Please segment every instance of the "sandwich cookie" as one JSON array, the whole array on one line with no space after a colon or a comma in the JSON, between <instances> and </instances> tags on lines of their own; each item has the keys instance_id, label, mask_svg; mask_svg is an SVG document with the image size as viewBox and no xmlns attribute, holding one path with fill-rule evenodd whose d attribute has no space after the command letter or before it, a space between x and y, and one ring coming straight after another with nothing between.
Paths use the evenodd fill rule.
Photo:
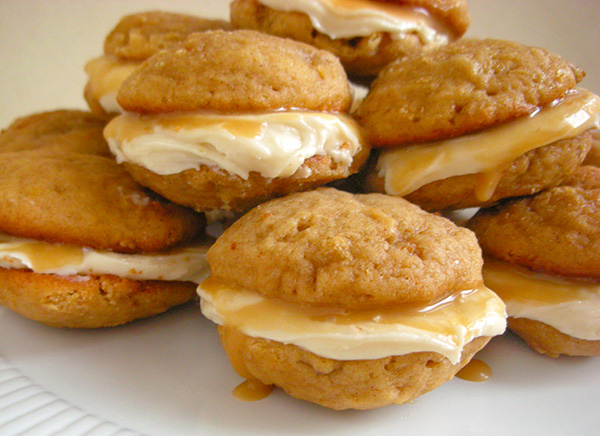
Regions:
<instances>
[{"instance_id":1,"label":"sandwich cookie","mask_svg":"<svg viewBox=\"0 0 600 436\"><path fill-rule=\"evenodd\" d=\"M107 36L104 42L104 55L91 60L84 67L89 78L84 91L84 96L89 106L94 113L109 118L122 112L122 108L117 103L116 96L121 83L144 61L156 52L180 43L191 33L214 29L224 29L230 27L226 21L207 19L194 16L160 11L150 11L124 16Z\"/></svg>"},{"instance_id":2,"label":"sandwich cookie","mask_svg":"<svg viewBox=\"0 0 600 436\"><path fill-rule=\"evenodd\" d=\"M173 306L187 302L194 297L196 285L206 272L205 256L208 245L197 237L204 226L202 217L187 209L170 203L143 189L112 159L86 154L40 150L0 153L0 304L24 316L51 326L89 328L113 326L160 313Z\"/></svg>"},{"instance_id":3,"label":"sandwich cookie","mask_svg":"<svg viewBox=\"0 0 600 436\"><path fill-rule=\"evenodd\" d=\"M338 60L330 53L305 44L251 31L210 31L191 35L181 46L156 54L126 80L119 91L118 101L127 111L112 120L105 129L105 137L117 159L138 182L174 202L201 211L243 211L271 198L291 192L310 189L354 174L366 160L369 152L357 124L347 115L352 99L346 75Z\"/></svg>"},{"instance_id":4,"label":"sandwich cookie","mask_svg":"<svg viewBox=\"0 0 600 436\"><path fill-rule=\"evenodd\" d=\"M537 352L553 357L561 355L587 356L600 354L600 268L597 261L600 254L600 168L584 166L562 185L529 197L506 201L494 207L480 210L467 224L476 233L484 253L485 262L483 270L485 284L496 292L506 303L509 328L524 339Z\"/></svg>"},{"instance_id":5,"label":"sandwich cookie","mask_svg":"<svg viewBox=\"0 0 600 436\"><path fill-rule=\"evenodd\" d=\"M545 50L512 42L489 40L462 40L391 64L378 77L356 115L373 146L381 149L367 177L369 190L402 196L428 210L456 209L490 205L503 198L528 195L559 184L579 167L591 146L590 130L598 127L600 97L576 86L583 77L583 72L560 57Z\"/></svg>"},{"instance_id":6,"label":"sandwich cookie","mask_svg":"<svg viewBox=\"0 0 600 436\"><path fill-rule=\"evenodd\" d=\"M375 76L385 65L398 58L417 53L426 48L449 43L465 33L471 21L465 0L343 0L234 0L230 6L230 16L233 27L257 30L277 36L291 38L329 51L339 57L351 77Z\"/></svg>"},{"instance_id":7,"label":"sandwich cookie","mask_svg":"<svg viewBox=\"0 0 600 436\"><path fill-rule=\"evenodd\" d=\"M203 314L218 324L223 345L235 370L254 385L276 385L295 397L335 409L367 409L408 402L448 381L495 335L503 333L506 324L504 303L483 285L481 274L481 253L473 233L442 218L425 212L403 199L379 194L356 195L330 188L320 188L263 203L250 211L226 229L209 250L207 257L212 275L198 286Z\"/></svg>"},{"instance_id":8,"label":"sandwich cookie","mask_svg":"<svg viewBox=\"0 0 600 436\"><path fill-rule=\"evenodd\" d=\"M64 109L36 113L16 119L12 124L0 133L0 152L38 149L62 151L99 155L108 157L112 155L103 136L103 130L106 124L105 120L87 111Z\"/></svg>"}]
</instances>

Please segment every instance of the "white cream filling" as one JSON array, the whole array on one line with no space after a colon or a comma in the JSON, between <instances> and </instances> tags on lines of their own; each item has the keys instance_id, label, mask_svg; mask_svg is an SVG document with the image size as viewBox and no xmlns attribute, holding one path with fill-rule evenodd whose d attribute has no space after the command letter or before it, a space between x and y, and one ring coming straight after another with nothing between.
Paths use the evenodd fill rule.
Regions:
<instances>
[{"instance_id":1,"label":"white cream filling","mask_svg":"<svg viewBox=\"0 0 600 436\"><path fill-rule=\"evenodd\" d=\"M483 270L485 284L495 291L505 302L508 316L516 318L526 318L544 323L572 337L588 340L600 340L600 283L594 282L573 281L538 273L514 266L504 262L490 259L486 259Z\"/></svg>"},{"instance_id":2,"label":"white cream filling","mask_svg":"<svg viewBox=\"0 0 600 436\"><path fill-rule=\"evenodd\" d=\"M120 113L124 111L120 106L117 101L117 91L112 93L106 94L99 98L98 102L103 109L107 113Z\"/></svg>"},{"instance_id":3,"label":"white cream filling","mask_svg":"<svg viewBox=\"0 0 600 436\"><path fill-rule=\"evenodd\" d=\"M104 135L117 161L134 163L160 175L174 174L204 166L214 166L246 179L251 171L258 172L265 178L286 177L295 174L306 159L315 156L329 156L336 162L350 166L354 156L362 147L362 139L358 126L350 117L339 114L308 112L287 112L283 111L256 115L223 115L200 113L184 113L149 116L126 113L115 118L105 127ZM298 176L307 177L311 174L306 173Z\"/></svg>"},{"instance_id":4,"label":"white cream filling","mask_svg":"<svg viewBox=\"0 0 600 436\"><path fill-rule=\"evenodd\" d=\"M54 244L0 234L0 267L11 269L29 269L36 273L61 275L62 276L111 274L117 276L134 280L188 281L199 283L207 277L209 272L206 256L209 243L178 247L165 252L148 254L125 254L60 244Z\"/></svg>"},{"instance_id":5,"label":"white cream filling","mask_svg":"<svg viewBox=\"0 0 600 436\"><path fill-rule=\"evenodd\" d=\"M412 145L383 151L377 162L377 175L385 180L385 193L400 196L404 196L429 183L455 176L479 173L491 175L492 188L499 179L494 177L494 173L500 174L519 156L533 149L544 146L563 139L572 138L589 129L600 126L600 97L584 89L578 89L556 103L540 110L530 117L526 117L476 133L452 139ZM493 189L488 189L479 199L485 200L493 194ZM490 181L482 178L483 183Z\"/></svg>"},{"instance_id":6,"label":"white cream filling","mask_svg":"<svg viewBox=\"0 0 600 436\"><path fill-rule=\"evenodd\" d=\"M364 100L368 94L369 90L368 86L351 82L350 83L353 99L352 104L349 112L352 114L357 110L360 105Z\"/></svg>"},{"instance_id":7,"label":"white cream filling","mask_svg":"<svg viewBox=\"0 0 600 436\"><path fill-rule=\"evenodd\" d=\"M123 111L117 101L117 94L121 85L139 66L142 62L130 62L121 60L114 56L105 55L91 60L85 65L85 71L88 75L89 79L88 86L93 96L107 113L122 113Z\"/></svg>"},{"instance_id":8,"label":"white cream filling","mask_svg":"<svg viewBox=\"0 0 600 436\"><path fill-rule=\"evenodd\" d=\"M286 344L293 344L320 356L338 360L357 360L374 359L417 352L436 352L445 356L454 364L460 361L463 346L477 337L503 334L506 327L506 316L504 303L485 286L473 291L466 291L427 310L400 313L392 311L380 312L374 311L356 314L331 314L324 316L309 316L301 310L295 310L288 305L265 299L256 293L239 289L231 289L221 284L210 283L210 278L198 286L202 312L205 316L217 324L235 328L248 336L268 339Z\"/></svg>"},{"instance_id":9,"label":"white cream filling","mask_svg":"<svg viewBox=\"0 0 600 436\"><path fill-rule=\"evenodd\" d=\"M260 0L261 3L273 9L285 12L301 12L308 15L314 28L333 39L345 38L364 37L377 32L385 32L391 34L393 38L399 38L412 33L418 35L422 42L426 44L445 44L454 38L442 23L432 17L425 9L363 0Z\"/></svg>"}]
</instances>

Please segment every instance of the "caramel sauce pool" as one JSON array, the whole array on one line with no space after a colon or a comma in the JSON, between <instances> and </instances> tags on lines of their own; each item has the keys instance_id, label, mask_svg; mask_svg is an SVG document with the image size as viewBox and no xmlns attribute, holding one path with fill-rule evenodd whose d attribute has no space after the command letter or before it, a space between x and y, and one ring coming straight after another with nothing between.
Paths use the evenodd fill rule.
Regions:
<instances>
[{"instance_id":1,"label":"caramel sauce pool","mask_svg":"<svg viewBox=\"0 0 600 436\"><path fill-rule=\"evenodd\" d=\"M261 382L257 380L248 379L243 382L234 389L232 393L234 397L239 400L248 402L261 400L269 396L274 389L273 385L266 385Z\"/></svg>"},{"instance_id":2,"label":"caramel sauce pool","mask_svg":"<svg viewBox=\"0 0 600 436\"><path fill-rule=\"evenodd\" d=\"M478 359L473 359L455 375L457 377L467 381L478 382L482 382L486 381L491 378L492 372L489 366L485 363Z\"/></svg>"}]
</instances>

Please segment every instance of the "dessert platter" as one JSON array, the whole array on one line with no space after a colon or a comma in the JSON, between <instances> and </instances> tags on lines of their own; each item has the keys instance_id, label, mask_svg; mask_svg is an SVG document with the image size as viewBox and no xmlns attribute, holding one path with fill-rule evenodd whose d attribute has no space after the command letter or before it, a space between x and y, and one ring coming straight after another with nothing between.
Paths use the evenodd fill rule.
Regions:
<instances>
[{"instance_id":1,"label":"dessert platter","mask_svg":"<svg viewBox=\"0 0 600 436\"><path fill-rule=\"evenodd\" d=\"M402 70L384 70L352 122L349 115L351 100L338 57L311 46L248 30L229 31L230 2L207 0L160 0L49 2L0 1L0 82L0 188L16 192L0 200L0 225L0 299L0 436L332 435L415 435L596 434L599 421L595 409L600 397L598 339L560 333L540 322L509 314L507 331L505 305L489 288L503 252L537 251L534 258L564 278L580 266L584 282L598 282L595 263L575 249L556 261L541 224L530 235L510 237L514 223L534 210L590 231L577 209L569 216L574 188L595 191L600 179L595 168L565 181L560 174L527 181L526 189L481 201L481 195L438 198L435 191L419 189L407 198L425 210L393 195L346 193L344 184L316 187L353 175L366 163L371 146L395 154L397 129L372 133L381 117L379 99L395 98L396 87L385 82ZM455 32L473 39L498 39L457 45L467 59L499 52L545 77L550 63L558 73L540 86L538 107L549 105L565 117L558 101L584 101L596 112L600 90L600 6L591 1L567 5L558 0L510 2L467 0L471 25L454 16ZM259 173L243 168L252 155L215 172L203 163L174 170L166 163L134 158L126 144L157 118L164 128L186 126L177 111L208 111L201 125L213 128L212 118L256 111L278 120L292 119L299 110L315 115L302 118L302 124L326 122L346 135L340 148L307 155L290 171L268 162ZM141 38L132 53L120 52L129 77L110 106L95 93L90 78L108 68L101 50L119 51L119 32L112 33L114 47L104 40L123 16L152 10L203 17L172 23L167 37L152 35L161 53L145 53ZM469 328L452 330L462 345L454 348L433 338L429 348L379 339L378 346L353 338L351 331L371 328L365 312L391 331L401 305L404 322L414 313L449 309L445 319L454 319L454 302L486 301L486 314L472 310ZM541 154L557 172L575 172L598 134L575 140L579 132L557 141L563 151ZM58 151L44 144L43 128L26 137L28 125L67 123L74 125L63 142L77 151ZM38 239L69 246L41 263L51 274L40 273L27 263ZM88 269L66 272L52 257L103 258ZM355 64L341 57L346 71L378 75L380 58ZM320 323L334 323L340 334L312 340L302 336ZM235 26L247 25L254 0L236 0ZM386 380L404 380L402 366L430 372L393 390ZM17 118L59 109L91 110L95 115L64 111L25 120L21 129L7 129ZM428 73L452 82L453 60L444 71L426 71L415 61L423 84ZM428 213L441 203L459 210L450 220ZM247 318L255 333L240 328L244 304L261 309ZM321 264L319 294L311 293L310 267ZM373 192L386 192L380 171L367 176ZM412 264L406 275L385 268L391 261ZM395 247L394 231L410 239L411 251ZM360 247L340 269L336 259L346 255L344 244ZM565 208L549 209L545 197L566 199ZM529 197L493 204L508 197L519 197L543 190L528 207ZM16 262L3 246L24 247ZM100 210L103 219L88 221L86 209ZM551 330L544 341L535 336L541 324ZM207 219L210 236L194 239ZM257 49L269 68L250 60ZM111 149L96 141L99 125ZM482 259L478 241L490 270L481 276ZM414 293L395 292L410 280ZM166 20L162 14L148 14L143 20ZM360 123L372 142L361 143ZM36 143L37 150L20 150L24 142ZM559 56L531 50L525 46L542 47ZM250 183L230 181L232 171ZM463 364L472 371L453 377ZM288 83L277 82L281 76L299 78ZM249 114L243 132L254 128ZM65 291L76 296L59 304ZM434 60L445 63L443 48ZM320 94L303 99L317 86ZM184 273L171 266L185 263ZM190 27L191 36L176 33ZM39 304L38 293L50 301Z\"/></svg>"}]
</instances>

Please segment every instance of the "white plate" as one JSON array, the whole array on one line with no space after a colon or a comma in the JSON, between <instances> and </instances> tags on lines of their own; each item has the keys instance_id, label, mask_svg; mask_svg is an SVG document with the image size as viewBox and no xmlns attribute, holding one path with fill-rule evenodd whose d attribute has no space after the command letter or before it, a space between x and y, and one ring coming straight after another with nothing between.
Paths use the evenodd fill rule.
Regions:
<instances>
[{"instance_id":1,"label":"white plate","mask_svg":"<svg viewBox=\"0 0 600 436\"><path fill-rule=\"evenodd\" d=\"M96 436L145 434L154 436L319 434L338 435L504 435L508 434L547 435L599 435L600 358L547 358L536 354L510 333L495 339L477 356L492 368L493 379L481 384L455 379L411 404L364 412L353 411L335 412L288 397L280 391L257 403L235 401L230 392L241 380L230 367L218 341L215 327L201 316L196 305L190 304L161 316L112 329L89 331L51 329L0 307L0 435L45 436L51 435ZM214 17L227 17L227 2L214 0L156 1L81 0L77 1L5 1L0 1L0 128L5 127L17 116L62 107L86 108L81 94L86 79L82 69L84 63L101 52L103 38L123 14L141 10L166 9ZM582 67L589 73L582 86L600 93L600 3L593 1L566 2L559 0L509 2L494 0L472 0L470 4L473 20L469 36L496 37L547 47Z\"/></svg>"}]
</instances>

